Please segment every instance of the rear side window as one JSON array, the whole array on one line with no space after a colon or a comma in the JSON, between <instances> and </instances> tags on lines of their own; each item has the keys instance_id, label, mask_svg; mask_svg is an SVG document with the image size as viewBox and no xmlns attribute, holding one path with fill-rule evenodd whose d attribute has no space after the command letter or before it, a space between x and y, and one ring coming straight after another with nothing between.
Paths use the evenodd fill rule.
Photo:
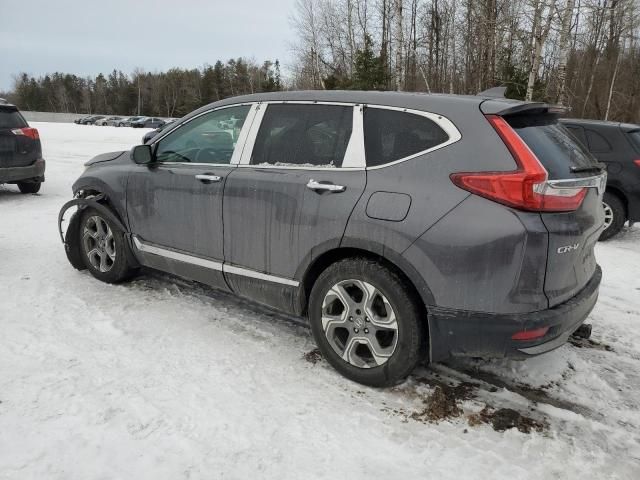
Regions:
<instances>
[{"instance_id":1,"label":"rear side window","mask_svg":"<svg viewBox=\"0 0 640 480\"><path fill-rule=\"evenodd\" d=\"M627 135L636 151L640 151L640 130L635 130L627 132Z\"/></svg>"},{"instance_id":2,"label":"rear side window","mask_svg":"<svg viewBox=\"0 0 640 480\"><path fill-rule=\"evenodd\" d=\"M433 121L423 116L395 110L367 107L364 113L364 129L366 160L367 166L377 166L393 162L432 148L449 140L447 133Z\"/></svg>"},{"instance_id":3,"label":"rear side window","mask_svg":"<svg viewBox=\"0 0 640 480\"><path fill-rule=\"evenodd\" d=\"M588 142L590 151L596 153L606 153L611 151L611 146L604 136L594 130L589 129L585 129L586 135Z\"/></svg>"},{"instance_id":4,"label":"rear side window","mask_svg":"<svg viewBox=\"0 0 640 480\"><path fill-rule=\"evenodd\" d=\"M265 165L309 167L341 167L352 132L353 107L349 106L293 104L270 104L267 108L258 132L251 158L251 165Z\"/></svg>"},{"instance_id":5,"label":"rear side window","mask_svg":"<svg viewBox=\"0 0 640 480\"><path fill-rule=\"evenodd\" d=\"M598 168L597 162L585 147L573 137L565 127L559 123L555 115L516 115L504 117L534 153L548 172L550 179L559 179L593 175L594 171L577 173L571 169Z\"/></svg>"},{"instance_id":6,"label":"rear side window","mask_svg":"<svg viewBox=\"0 0 640 480\"><path fill-rule=\"evenodd\" d=\"M22 116L17 110L11 109L6 109L0 108L0 128L23 128L28 126L27 122L26 122Z\"/></svg>"},{"instance_id":7,"label":"rear side window","mask_svg":"<svg viewBox=\"0 0 640 480\"><path fill-rule=\"evenodd\" d=\"M582 143L582 145L587 146L588 144L583 130L582 127L576 126L566 125L565 123L565 125L568 130L576 139Z\"/></svg>"}]
</instances>

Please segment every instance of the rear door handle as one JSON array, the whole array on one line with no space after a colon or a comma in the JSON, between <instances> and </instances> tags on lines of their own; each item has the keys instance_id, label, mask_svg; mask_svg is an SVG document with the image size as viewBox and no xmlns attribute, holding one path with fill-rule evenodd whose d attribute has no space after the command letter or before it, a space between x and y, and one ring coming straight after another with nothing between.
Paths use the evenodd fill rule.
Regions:
<instances>
[{"instance_id":1,"label":"rear door handle","mask_svg":"<svg viewBox=\"0 0 640 480\"><path fill-rule=\"evenodd\" d=\"M310 179L306 186L308 188L315 191L322 190L329 191L335 193L343 192L347 189L345 186L328 183L322 183L318 182L313 179Z\"/></svg>"},{"instance_id":2,"label":"rear door handle","mask_svg":"<svg viewBox=\"0 0 640 480\"><path fill-rule=\"evenodd\" d=\"M217 175L207 174L198 174L194 177L198 180L204 183L220 182L222 179L222 177Z\"/></svg>"}]
</instances>

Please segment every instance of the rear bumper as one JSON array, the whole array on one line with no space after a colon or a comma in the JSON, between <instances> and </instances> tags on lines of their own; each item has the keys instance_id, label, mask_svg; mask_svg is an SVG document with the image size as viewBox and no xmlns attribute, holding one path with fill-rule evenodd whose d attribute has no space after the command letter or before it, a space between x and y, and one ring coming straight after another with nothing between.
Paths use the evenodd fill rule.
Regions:
<instances>
[{"instance_id":1,"label":"rear bumper","mask_svg":"<svg viewBox=\"0 0 640 480\"><path fill-rule=\"evenodd\" d=\"M45 159L37 159L32 165L21 167L0 167L0 183L7 183L25 180L44 181L45 165Z\"/></svg>"},{"instance_id":2,"label":"rear bumper","mask_svg":"<svg viewBox=\"0 0 640 480\"><path fill-rule=\"evenodd\" d=\"M499 314L465 311L429 306L429 321L431 344L431 361L439 361L454 356L493 358L511 357L516 358L525 358L550 351L564 344L572 333L584 322L596 303L602 275L601 269L598 265L594 274L588 283L578 294L567 301L552 308L536 312L515 314ZM531 341L518 341L511 338L513 333L538 329L544 327L549 327L548 332L541 338Z\"/></svg>"}]
</instances>

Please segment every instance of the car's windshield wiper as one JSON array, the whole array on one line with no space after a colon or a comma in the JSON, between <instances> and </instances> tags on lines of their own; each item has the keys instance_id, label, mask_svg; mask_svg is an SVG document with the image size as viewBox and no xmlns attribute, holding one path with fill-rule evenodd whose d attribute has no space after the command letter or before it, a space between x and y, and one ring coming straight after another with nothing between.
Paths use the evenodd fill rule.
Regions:
<instances>
[{"instance_id":1,"label":"car's windshield wiper","mask_svg":"<svg viewBox=\"0 0 640 480\"><path fill-rule=\"evenodd\" d=\"M606 170L606 168L604 164L599 163L595 165L583 166L574 166L570 167L570 171L574 173L593 171L601 171Z\"/></svg>"}]
</instances>

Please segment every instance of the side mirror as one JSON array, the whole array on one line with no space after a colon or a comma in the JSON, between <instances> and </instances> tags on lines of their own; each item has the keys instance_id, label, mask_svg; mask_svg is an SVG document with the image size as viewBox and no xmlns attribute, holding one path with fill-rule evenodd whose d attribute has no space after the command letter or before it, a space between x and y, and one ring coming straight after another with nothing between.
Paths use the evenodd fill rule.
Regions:
<instances>
[{"instance_id":1,"label":"side mirror","mask_svg":"<svg viewBox=\"0 0 640 480\"><path fill-rule=\"evenodd\" d=\"M150 145L143 144L135 146L131 151L131 157L134 163L143 165L152 163L153 159L152 151Z\"/></svg>"}]
</instances>

